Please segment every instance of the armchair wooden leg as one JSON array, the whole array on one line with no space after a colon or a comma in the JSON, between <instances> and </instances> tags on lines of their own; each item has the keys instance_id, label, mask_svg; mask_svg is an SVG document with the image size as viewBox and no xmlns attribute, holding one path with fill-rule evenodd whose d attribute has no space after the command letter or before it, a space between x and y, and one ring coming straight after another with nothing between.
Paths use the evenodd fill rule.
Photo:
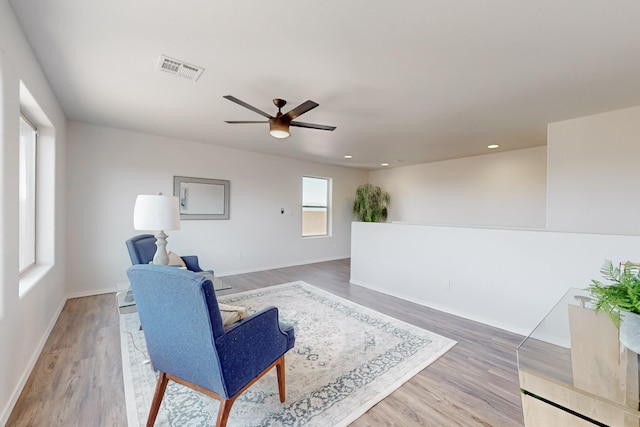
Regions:
<instances>
[{"instance_id":1,"label":"armchair wooden leg","mask_svg":"<svg viewBox=\"0 0 640 427\"><path fill-rule=\"evenodd\" d=\"M156 388L152 402L147 422L146 427L153 427L168 383L168 379L166 373L162 372L159 372Z\"/></svg>"},{"instance_id":2,"label":"armchair wooden leg","mask_svg":"<svg viewBox=\"0 0 640 427\"><path fill-rule=\"evenodd\" d=\"M235 400L236 396L235 395L232 399L228 400L221 400L217 418L216 427L226 427L227 422L231 411L232 406Z\"/></svg>"},{"instance_id":3,"label":"armchair wooden leg","mask_svg":"<svg viewBox=\"0 0 640 427\"><path fill-rule=\"evenodd\" d=\"M168 375L162 372L159 376L155 395L152 404L152 408L147 425L147 427L153 427L168 380L171 380L207 395L220 401L220 406L216 423L216 427L226 427L232 406L236 399L240 395L275 366L277 371L278 385L279 394L281 402L285 402L285 383L284 360L284 355L283 355L260 373L233 396L227 400L216 393L172 375Z\"/></svg>"},{"instance_id":4,"label":"armchair wooden leg","mask_svg":"<svg viewBox=\"0 0 640 427\"><path fill-rule=\"evenodd\" d=\"M284 355L277 361L276 367L277 373L278 385L280 401L284 403L286 399L285 384L285 370Z\"/></svg>"}]
</instances>

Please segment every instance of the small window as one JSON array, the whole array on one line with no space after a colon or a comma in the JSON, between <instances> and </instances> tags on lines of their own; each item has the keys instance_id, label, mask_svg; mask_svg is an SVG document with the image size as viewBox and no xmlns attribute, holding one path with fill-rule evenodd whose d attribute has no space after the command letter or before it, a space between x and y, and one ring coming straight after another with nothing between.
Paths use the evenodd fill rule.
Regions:
<instances>
[{"instance_id":1,"label":"small window","mask_svg":"<svg viewBox=\"0 0 640 427\"><path fill-rule=\"evenodd\" d=\"M303 177L302 186L302 237L321 236L325 236L329 234L329 186L330 180L325 178Z\"/></svg>"},{"instance_id":2,"label":"small window","mask_svg":"<svg viewBox=\"0 0 640 427\"><path fill-rule=\"evenodd\" d=\"M35 264L36 250L36 152L37 130L34 124L25 116L21 113L20 118L19 169L19 270L21 274Z\"/></svg>"}]
</instances>

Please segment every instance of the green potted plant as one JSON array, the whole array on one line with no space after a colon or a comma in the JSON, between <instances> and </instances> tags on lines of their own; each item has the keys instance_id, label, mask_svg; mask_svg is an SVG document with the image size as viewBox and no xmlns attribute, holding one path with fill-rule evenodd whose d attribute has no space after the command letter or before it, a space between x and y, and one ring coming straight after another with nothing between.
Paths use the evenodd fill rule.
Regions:
<instances>
[{"instance_id":1,"label":"green potted plant","mask_svg":"<svg viewBox=\"0 0 640 427\"><path fill-rule=\"evenodd\" d=\"M594 279L588 289L594 299L594 308L596 312L601 311L606 312L614 325L620 329L620 342L628 348L635 352L640 354L640 270L638 266L629 262L625 263L621 268L615 267L611 261L606 261L601 270L602 275L609 283L603 283Z\"/></svg>"},{"instance_id":2,"label":"green potted plant","mask_svg":"<svg viewBox=\"0 0 640 427\"><path fill-rule=\"evenodd\" d=\"M367 222L373 222L386 221L388 212L387 208L390 203L390 195L379 187L368 183L357 187L353 210L353 211L358 221Z\"/></svg>"}]
</instances>

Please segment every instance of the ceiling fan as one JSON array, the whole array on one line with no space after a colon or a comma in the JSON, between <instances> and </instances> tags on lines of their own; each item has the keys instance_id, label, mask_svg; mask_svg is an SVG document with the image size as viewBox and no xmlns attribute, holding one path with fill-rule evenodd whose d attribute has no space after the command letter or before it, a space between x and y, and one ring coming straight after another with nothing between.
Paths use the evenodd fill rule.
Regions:
<instances>
[{"instance_id":1,"label":"ceiling fan","mask_svg":"<svg viewBox=\"0 0 640 427\"><path fill-rule=\"evenodd\" d=\"M284 114L280 111L286 104L285 100L276 98L272 101L278 109L278 111L275 117L241 100L230 95L222 97L236 103L261 115L269 119L268 121L225 121L226 123L235 124L269 123L270 129L270 133L273 137L280 138L290 137L289 126L315 129L333 131L336 127L296 121L292 120L320 105L315 102L308 100Z\"/></svg>"}]
</instances>

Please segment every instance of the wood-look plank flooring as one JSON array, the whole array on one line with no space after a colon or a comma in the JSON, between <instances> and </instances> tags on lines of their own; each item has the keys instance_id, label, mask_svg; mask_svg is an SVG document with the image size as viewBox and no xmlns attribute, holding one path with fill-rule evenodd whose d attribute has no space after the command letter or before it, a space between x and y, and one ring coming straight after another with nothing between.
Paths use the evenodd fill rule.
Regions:
<instances>
[{"instance_id":1,"label":"wood-look plank flooring","mask_svg":"<svg viewBox=\"0 0 640 427\"><path fill-rule=\"evenodd\" d=\"M342 297L455 340L459 344L371 409L351 425L358 426L523 426L515 349L524 337L350 284L350 262L346 259L239 275L222 278L234 288L220 293L227 294L299 280L303 280ZM118 313L114 293L68 300L8 421L8 426L127 426L120 348Z\"/></svg>"}]
</instances>

